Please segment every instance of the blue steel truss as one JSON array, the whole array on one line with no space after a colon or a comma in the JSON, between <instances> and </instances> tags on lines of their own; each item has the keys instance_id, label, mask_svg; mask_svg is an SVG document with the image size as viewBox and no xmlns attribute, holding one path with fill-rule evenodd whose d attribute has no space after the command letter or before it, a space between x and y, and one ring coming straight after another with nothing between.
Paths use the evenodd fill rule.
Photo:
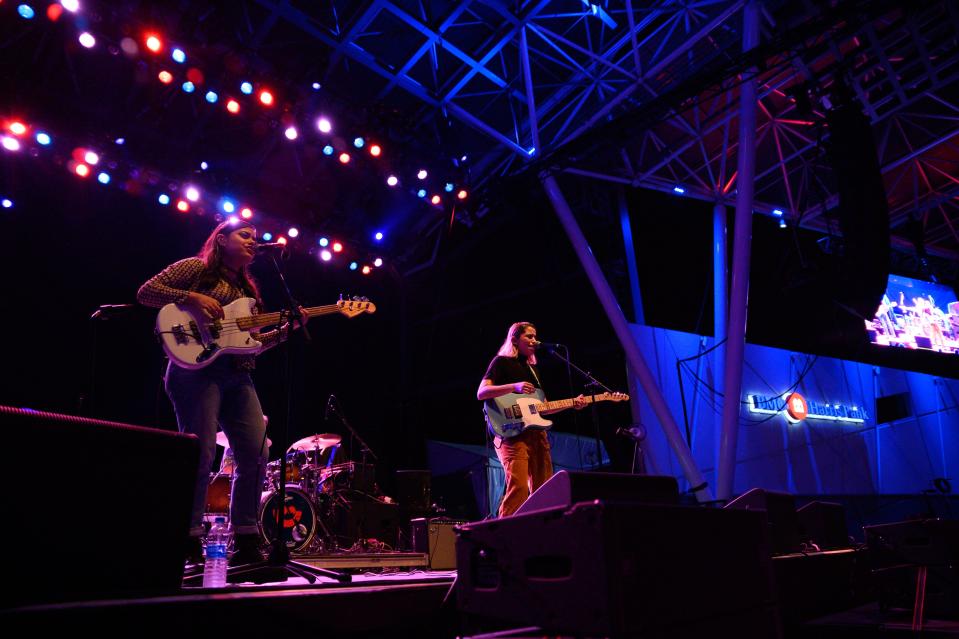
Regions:
<instances>
[{"instance_id":1,"label":"blue steel truss","mask_svg":"<svg viewBox=\"0 0 959 639\"><path fill-rule=\"evenodd\" d=\"M452 135L471 157L474 188L492 177L521 170L530 162L563 150L569 141L586 139L610 120L659 100L669 103L663 116L599 151L563 163L564 171L605 181L670 192L679 184L687 197L735 204L740 71L716 77L670 104L671 93L716 61L741 56L743 0L634 1L540 0L507 3L495 0L324 2L254 0L264 15L256 37L261 43L281 20L322 43L330 52L323 69L327 77L350 74L363 79L350 87L367 98L413 108L417 125L441 137ZM762 43L786 42L784 50L766 47L759 73L755 199L756 212L784 211L788 222L833 233L827 212L837 204L832 175L822 149L823 98L841 77L847 80L872 123L889 202L894 247L911 251L913 244L902 229L913 218L921 221L928 252L952 259L959 258L959 56L959 6L952 2L833 2L829 12L819 2L774 0L762 3ZM810 23L824 28L803 32Z\"/></svg>"}]
</instances>

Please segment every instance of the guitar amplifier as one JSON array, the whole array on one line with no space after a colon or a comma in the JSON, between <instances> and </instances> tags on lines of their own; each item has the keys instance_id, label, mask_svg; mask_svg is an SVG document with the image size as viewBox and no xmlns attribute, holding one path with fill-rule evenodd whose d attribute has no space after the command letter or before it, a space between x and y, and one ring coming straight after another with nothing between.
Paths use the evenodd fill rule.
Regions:
<instances>
[{"instance_id":1,"label":"guitar amplifier","mask_svg":"<svg viewBox=\"0 0 959 639\"><path fill-rule=\"evenodd\" d=\"M412 545L415 552L427 553L429 558L429 567L433 570L451 570L456 568L455 537L454 527L467 522L440 518L418 518L411 520L412 538Z\"/></svg>"}]
</instances>

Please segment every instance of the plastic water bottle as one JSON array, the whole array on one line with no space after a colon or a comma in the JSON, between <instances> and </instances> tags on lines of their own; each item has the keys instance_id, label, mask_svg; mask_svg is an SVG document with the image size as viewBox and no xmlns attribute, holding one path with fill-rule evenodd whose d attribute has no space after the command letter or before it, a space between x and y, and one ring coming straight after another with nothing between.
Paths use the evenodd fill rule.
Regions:
<instances>
[{"instance_id":1,"label":"plastic water bottle","mask_svg":"<svg viewBox=\"0 0 959 639\"><path fill-rule=\"evenodd\" d=\"M214 588L225 587L228 563L228 549L231 533L225 517L217 517L206 538L204 549L205 557L203 579L203 587Z\"/></svg>"}]
</instances>

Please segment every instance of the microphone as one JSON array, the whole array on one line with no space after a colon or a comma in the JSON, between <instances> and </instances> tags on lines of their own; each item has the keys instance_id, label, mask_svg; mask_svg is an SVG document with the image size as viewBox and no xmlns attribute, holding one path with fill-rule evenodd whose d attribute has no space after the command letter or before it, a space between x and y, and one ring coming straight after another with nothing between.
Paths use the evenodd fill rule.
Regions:
<instances>
[{"instance_id":1,"label":"microphone","mask_svg":"<svg viewBox=\"0 0 959 639\"><path fill-rule=\"evenodd\" d=\"M558 349L565 348L565 346L561 344L557 343L541 342L538 341L533 344L537 348L541 348L549 351Z\"/></svg>"},{"instance_id":2,"label":"microphone","mask_svg":"<svg viewBox=\"0 0 959 639\"><path fill-rule=\"evenodd\" d=\"M257 251L264 250L284 250L288 248L288 243L282 242L271 242L269 243L260 243L256 245Z\"/></svg>"},{"instance_id":3,"label":"microphone","mask_svg":"<svg viewBox=\"0 0 959 639\"><path fill-rule=\"evenodd\" d=\"M331 394L328 399L326 407L324 421L329 421L330 416L331 412L335 412L334 404L336 400L335 395Z\"/></svg>"},{"instance_id":4,"label":"microphone","mask_svg":"<svg viewBox=\"0 0 959 639\"><path fill-rule=\"evenodd\" d=\"M137 304L107 304L99 306L97 310L90 316L90 320L98 319L103 320L110 319L113 315L124 313L135 308Z\"/></svg>"},{"instance_id":5,"label":"microphone","mask_svg":"<svg viewBox=\"0 0 959 639\"><path fill-rule=\"evenodd\" d=\"M633 426L628 428L619 427L615 432L616 435L621 436L636 442L642 441L646 436L645 428L642 426Z\"/></svg>"}]
</instances>

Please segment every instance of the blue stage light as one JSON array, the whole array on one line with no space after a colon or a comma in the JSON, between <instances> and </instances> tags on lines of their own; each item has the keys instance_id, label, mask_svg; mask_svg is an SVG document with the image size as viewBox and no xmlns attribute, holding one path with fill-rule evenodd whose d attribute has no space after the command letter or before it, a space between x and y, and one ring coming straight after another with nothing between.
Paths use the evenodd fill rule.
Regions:
<instances>
[{"instance_id":1,"label":"blue stage light","mask_svg":"<svg viewBox=\"0 0 959 639\"><path fill-rule=\"evenodd\" d=\"M194 83L190 81L185 81L181 86L182 90L187 93L193 93L196 87Z\"/></svg>"},{"instance_id":2,"label":"blue stage light","mask_svg":"<svg viewBox=\"0 0 959 639\"><path fill-rule=\"evenodd\" d=\"M35 15L35 11L30 5L26 4L20 4L17 9L20 16L25 19L32 19Z\"/></svg>"},{"instance_id":3,"label":"blue stage light","mask_svg":"<svg viewBox=\"0 0 959 639\"><path fill-rule=\"evenodd\" d=\"M0 200L0 204L4 208L8 208L6 209L12 208L14 204L13 201L8 198L2 198L4 199Z\"/></svg>"},{"instance_id":4,"label":"blue stage light","mask_svg":"<svg viewBox=\"0 0 959 639\"><path fill-rule=\"evenodd\" d=\"M224 213L230 214L233 213L236 209L235 203L231 200L227 198L221 199L220 206Z\"/></svg>"},{"instance_id":5,"label":"blue stage light","mask_svg":"<svg viewBox=\"0 0 959 639\"><path fill-rule=\"evenodd\" d=\"M427 193L425 189L421 189L417 191L417 196L421 198L425 198L427 194Z\"/></svg>"},{"instance_id":6,"label":"blue stage light","mask_svg":"<svg viewBox=\"0 0 959 639\"><path fill-rule=\"evenodd\" d=\"M324 237L319 237L318 242L319 246L324 247L328 246L329 242L328 238Z\"/></svg>"},{"instance_id":7,"label":"blue stage light","mask_svg":"<svg viewBox=\"0 0 959 639\"><path fill-rule=\"evenodd\" d=\"M365 142L364 138L360 137L356 137L355 139L354 137L353 143L356 148L361 148L364 146Z\"/></svg>"},{"instance_id":8,"label":"blue stage light","mask_svg":"<svg viewBox=\"0 0 959 639\"><path fill-rule=\"evenodd\" d=\"M772 210L772 214L777 217L782 217L784 213L783 210L777 208Z\"/></svg>"},{"instance_id":9,"label":"blue stage light","mask_svg":"<svg viewBox=\"0 0 959 639\"><path fill-rule=\"evenodd\" d=\"M374 239L377 241L382 241L384 237L384 235L381 231L377 231L374 235Z\"/></svg>"},{"instance_id":10,"label":"blue stage light","mask_svg":"<svg viewBox=\"0 0 959 639\"><path fill-rule=\"evenodd\" d=\"M678 194L683 194L685 193L685 189L683 187L679 186L675 186L673 189L674 192Z\"/></svg>"},{"instance_id":11,"label":"blue stage light","mask_svg":"<svg viewBox=\"0 0 959 639\"><path fill-rule=\"evenodd\" d=\"M454 185L451 183L446 183L444 187L445 191L448 192L452 192L454 189Z\"/></svg>"},{"instance_id":12,"label":"blue stage light","mask_svg":"<svg viewBox=\"0 0 959 639\"><path fill-rule=\"evenodd\" d=\"M108 173L104 172L100 172L97 178L100 183L105 185L110 183L111 177Z\"/></svg>"},{"instance_id":13,"label":"blue stage light","mask_svg":"<svg viewBox=\"0 0 959 639\"><path fill-rule=\"evenodd\" d=\"M354 271L358 269L358 263L354 261L350 263L349 268L352 271Z\"/></svg>"},{"instance_id":14,"label":"blue stage light","mask_svg":"<svg viewBox=\"0 0 959 639\"><path fill-rule=\"evenodd\" d=\"M43 146L50 145L52 140L48 134L44 132L37 132L35 138L37 143Z\"/></svg>"},{"instance_id":15,"label":"blue stage light","mask_svg":"<svg viewBox=\"0 0 959 639\"><path fill-rule=\"evenodd\" d=\"M174 48L171 53L171 56L174 61L181 64L186 61L186 54L182 49L178 48Z\"/></svg>"},{"instance_id":16,"label":"blue stage light","mask_svg":"<svg viewBox=\"0 0 959 639\"><path fill-rule=\"evenodd\" d=\"M170 196L164 193L159 195L157 199L158 199L159 204L163 205L167 205L171 202Z\"/></svg>"},{"instance_id":17,"label":"blue stage light","mask_svg":"<svg viewBox=\"0 0 959 639\"><path fill-rule=\"evenodd\" d=\"M205 98L208 102L212 104L217 102L219 97L217 93L211 90L206 93Z\"/></svg>"},{"instance_id":18,"label":"blue stage light","mask_svg":"<svg viewBox=\"0 0 959 639\"><path fill-rule=\"evenodd\" d=\"M243 94L250 95L253 91L253 86L251 82L246 81L240 84L240 89Z\"/></svg>"},{"instance_id":19,"label":"blue stage light","mask_svg":"<svg viewBox=\"0 0 959 639\"><path fill-rule=\"evenodd\" d=\"M262 240L268 242L272 240L273 238L272 234L268 232L266 232L261 235Z\"/></svg>"},{"instance_id":20,"label":"blue stage light","mask_svg":"<svg viewBox=\"0 0 959 639\"><path fill-rule=\"evenodd\" d=\"M334 148L330 145L325 145L322 150L324 154L325 155L329 156L333 155L334 151Z\"/></svg>"}]
</instances>

